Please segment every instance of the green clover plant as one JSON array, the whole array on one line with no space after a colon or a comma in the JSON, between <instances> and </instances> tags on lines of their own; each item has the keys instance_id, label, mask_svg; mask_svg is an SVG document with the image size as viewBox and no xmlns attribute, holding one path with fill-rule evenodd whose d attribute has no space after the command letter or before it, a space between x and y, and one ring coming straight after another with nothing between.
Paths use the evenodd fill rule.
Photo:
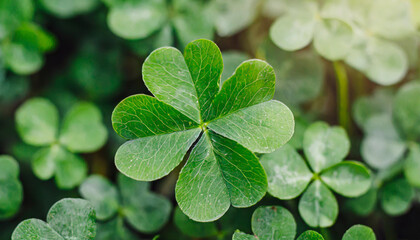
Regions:
<instances>
[{"instance_id":1,"label":"green clover plant","mask_svg":"<svg viewBox=\"0 0 420 240\"><path fill-rule=\"evenodd\" d=\"M37 25L31 22L34 14L34 8L32 0L4 0L0 2L0 52L2 52L2 63L7 68L17 74L26 75L33 73L39 70L44 63L43 54L54 49L55 45L55 38L49 33Z\"/></svg>"},{"instance_id":2,"label":"green clover plant","mask_svg":"<svg viewBox=\"0 0 420 240\"><path fill-rule=\"evenodd\" d=\"M237 230L233 235L232 240L267 240L271 239L294 240L296 236L296 223L291 213L286 209L280 206L262 206L255 210L252 216L252 230L255 235L250 235ZM363 225L354 225L345 232L341 240L376 240L376 237L372 229ZM324 240L322 235L312 230L308 230L299 235L298 240Z\"/></svg>"},{"instance_id":3,"label":"green clover plant","mask_svg":"<svg viewBox=\"0 0 420 240\"><path fill-rule=\"evenodd\" d=\"M406 40L415 36L415 27L411 12L414 5L407 2L402 3L397 0L376 0L372 1L350 0L331 0L325 1L307 0L302 2L293 2L289 3L285 12L275 21L270 30L270 37L276 45L285 50L294 51L306 46L313 40L314 49L322 56L331 61L343 60L349 65L362 72L373 81L382 85L389 85L400 81L405 75L409 66L408 54L404 50L403 46L397 42Z\"/></svg>"},{"instance_id":4,"label":"green clover plant","mask_svg":"<svg viewBox=\"0 0 420 240\"><path fill-rule=\"evenodd\" d=\"M270 28L270 37L277 46L285 50L292 51L298 50L303 48L313 41L314 48L319 54L329 60L337 60L344 59L351 49L354 36L352 27L347 23L325 11L325 6L321 5L317 0L306 0L298 2L291 2L288 7L285 14L281 15L273 24Z\"/></svg>"},{"instance_id":5,"label":"green clover plant","mask_svg":"<svg viewBox=\"0 0 420 240\"><path fill-rule=\"evenodd\" d=\"M23 199L23 192L22 185L19 179L19 166L15 159L9 156L5 155L0 155L0 220L9 218L16 214L19 209Z\"/></svg>"},{"instance_id":6,"label":"green clover plant","mask_svg":"<svg viewBox=\"0 0 420 240\"><path fill-rule=\"evenodd\" d=\"M388 168L402 159L405 159L404 173L407 179L413 186L420 187L420 179L418 173L420 170L420 129L419 125L420 117L420 111L418 107L420 103L418 96L420 93L420 83L416 82L410 82L401 87L394 97L391 91L379 90L371 97L363 97L356 101L353 110L356 121L365 133L361 148L361 152L364 159L370 166L379 170Z\"/></svg>"},{"instance_id":7,"label":"green clover plant","mask_svg":"<svg viewBox=\"0 0 420 240\"><path fill-rule=\"evenodd\" d=\"M37 177L43 180L47 180L54 176L57 184L59 188L68 189L72 188L78 185L85 179L87 172L87 165L83 159L75 153L88 153L96 151L104 145L107 139L107 132L102 120L101 112L97 107L90 103L82 102L75 105L68 111L63 120L60 129L58 109L48 100L41 98L34 98L25 102L16 112L15 118L17 130L20 136L25 143L31 145L41 147L35 154L32 159L32 167L34 172Z\"/></svg>"},{"instance_id":8,"label":"green clover plant","mask_svg":"<svg viewBox=\"0 0 420 240\"><path fill-rule=\"evenodd\" d=\"M196 238L200 238L216 236L219 234L219 229L217 228L217 224L214 222L197 222L192 220L187 216L183 213L179 207L177 207L174 212L174 214L173 221L177 228L184 234L188 236Z\"/></svg>"},{"instance_id":9,"label":"green clover plant","mask_svg":"<svg viewBox=\"0 0 420 240\"><path fill-rule=\"evenodd\" d=\"M259 240L271 239L294 240L296 233L296 228L297 228L295 220L293 216L287 209L280 206L261 206L254 211L251 222L252 230L255 236L244 233L237 230L234 234L232 238L234 240L254 240L261 239Z\"/></svg>"},{"instance_id":10,"label":"green clover plant","mask_svg":"<svg viewBox=\"0 0 420 240\"><path fill-rule=\"evenodd\" d=\"M150 184L147 182L141 182L133 180L119 173L118 178L118 188L104 177L97 175L93 175L88 178L80 185L79 190L82 197L90 201L95 208L97 219L102 221L98 223L98 233L96 239L125 239L124 235L132 235L128 229L123 223L124 219L135 229L141 232L148 233L156 232L168 221L171 210L171 203L165 198L150 191ZM103 229L105 232L100 231Z\"/></svg>"},{"instance_id":11,"label":"green clover plant","mask_svg":"<svg viewBox=\"0 0 420 240\"><path fill-rule=\"evenodd\" d=\"M191 41L198 38L213 38L214 28L212 21L210 18L208 3L201 1L173 0L169 1L161 0L144 1L142 0L102 0L109 8L107 19L108 26L113 33L122 38L132 40L146 39L151 36L154 40L147 42L154 48L166 45L172 45L176 34L176 39L182 47L186 45ZM146 45L141 42L135 41L133 45ZM156 43L162 43L162 45Z\"/></svg>"},{"instance_id":12,"label":"green clover plant","mask_svg":"<svg viewBox=\"0 0 420 240\"><path fill-rule=\"evenodd\" d=\"M75 239L82 240L90 240L94 239L96 234L95 211L88 201L82 199L70 198L63 199L54 204L50 209L47 215L47 222L37 219L29 219L22 222L17 226L12 235L12 240L44 239L59 240L71 240Z\"/></svg>"},{"instance_id":13,"label":"green clover plant","mask_svg":"<svg viewBox=\"0 0 420 240\"><path fill-rule=\"evenodd\" d=\"M275 79L274 70L266 62L259 60L244 61L236 70L234 74L219 87L223 66L222 56L217 46L209 40L196 40L187 45L183 55L176 48L166 47L153 51L143 64L143 80L150 91L155 97L140 94L131 96L120 102L114 110L112 117L113 129L121 136L129 140L119 148L115 156L115 163L119 171L132 178L143 181L151 181L164 177L180 164L187 152L192 147L187 162L181 171L176 186L176 199L181 209L187 216L196 221L212 221L221 217L231 207L248 207L253 205L264 196L267 188L266 175L254 152L267 153L273 151L288 141L293 134L294 122L292 113L285 105L272 99L274 93Z\"/></svg>"},{"instance_id":14,"label":"green clover plant","mask_svg":"<svg viewBox=\"0 0 420 240\"><path fill-rule=\"evenodd\" d=\"M268 191L271 195L280 199L292 199L297 197L303 193L299 203L299 210L300 214L306 223L312 227L329 227L333 225L338 215L338 204L336 199L330 190L331 189L337 193L346 197L357 197L368 191L371 185L371 177L370 172L363 164L353 161L343 161L344 157L349 153L350 143L346 133L341 127L329 127L326 123L320 122L311 124L304 133L303 144L303 149L307 160L312 170L312 172L308 167L305 161L294 148L289 145L284 146L272 153L261 156L261 162L267 173L268 183Z\"/></svg>"}]
</instances>

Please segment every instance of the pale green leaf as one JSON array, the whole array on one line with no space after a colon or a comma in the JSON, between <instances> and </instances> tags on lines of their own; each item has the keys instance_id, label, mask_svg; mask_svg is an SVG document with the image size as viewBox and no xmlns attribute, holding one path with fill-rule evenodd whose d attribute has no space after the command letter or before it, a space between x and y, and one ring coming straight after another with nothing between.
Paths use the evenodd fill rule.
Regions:
<instances>
[{"instance_id":1,"label":"pale green leaf","mask_svg":"<svg viewBox=\"0 0 420 240\"><path fill-rule=\"evenodd\" d=\"M19 209L23 199L23 193L22 186L18 178L19 172L19 166L15 159L9 156L5 155L0 155L0 219L6 219L11 217L17 213Z\"/></svg>"},{"instance_id":2,"label":"pale green leaf","mask_svg":"<svg viewBox=\"0 0 420 240\"><path fill-rule=\"evenodd\" d=\"M118 177L118 183L121 194L121 196L123 207L123 213L129 224L139 231L149 233L159 230L168 220L172 207L170 201L164 197L156 194L150 191L150 183L137 181L120 174Z\"/></svg>"},{"instance_id":3,"label":"pale green leaf","mask_svg":"<svg viewBox=\"0 0 420 240\"><path fill-rule=\"evenodd\" d=\"M47 217L47 223L37 219L33 219L25 220L17 226L12 235L12 240L44 239L47 240L71 240L75 239L86 240L93 240L96 234L95 212L92 206L86 200L71 198L67 198L59 201L52 206L49 211Z\"/></svg>"},{"instance_id":4,"label":"pale green leaf","mask_svg":"<svg viewBox=\"0 0 420 240\"><path fill-rule=\"evenodd\" d=\"M203 222L212 221L221 217L228 209L231 204L235 207L248 207L253 205L263 197L267 188L266 176L264 170L255 155L245 148L233 141L218 135L208 130L201 138L192 151L186 165L181 171L176 187L176 199L182 211L193 220Z\"/></svg>"},{"instance_id":5,"label":"pale green leaf","mask_svg":"<svg viewBox=\"0 0 420 240\"><path fill-rule=\"evenodd\" d=\"M183 160L183 158L190 147L198 137L201 130L197 128L198 129L193 129L166 134L151 136L137 139L126 142L117 150L115 157L115 163L118 170L124 174L134 179L144 181L150 181L155 180L167 175L171 171Z\"/></svg>"},{"instance_id":6,"label":"pale green leaf","mask_svg":"<svg viewBox=\"0 0 420 240\"><path fill-rule=\"evenodd\" d=\"M280 17L271 25L270 30L270 37L273 42L279 47L285 50L289 51L293 51L298 50L308 45L312 40L317 24L317 20L315 16L316 2L311 2L314 4L305 4L308 6L302 7L301 12L295 13L287 13Z\"/></svg>"},{"instance_id":7,"label":"pale green leaf","mask_svg":"<svg viewBox=\"0 0 420 240\"><path fill-rule=\"evenodd\" d=\"M119 103L114 110L112 116L112 122L114 130L121 136L127 139L133 139L151 136L160 135L181 131L184 131L198 126L198 124L194 124L191 119L188 118L172 107L150 96L138 94L126 98Z\"/></svg>"},{"instance_id":8,"label":"pale green leaf","mask_svg":"<svg viewBox=\"0 0 420 240\"><path fill-rule=\"evenodd\" d=\"M82 183L82 181L86 178L88 170L87 164L83 159L76 155L63 148L62 147L56 157L55 162L56 165L55 170L55 179L58 187L64 189L70 189L75 187Z\"/></svg>"},{"instance_id":9,"label":"pale green leaf","mask_svg":"<svg viewBox=\"0 0 420 240\"><path fill-rule=\"evenodd\" d=\"M416 187L420 187L420 146L417 144L413 143L413 144L409 146L409 151L408 155L405 160L404 171L405 176L407 180L412 186Z\"/></svg>"},{"instance_id":10,"label":"pale green leaf","mask_svg":"<svg viewBox=\"0 0 420 240\"><path fill-rule=\"evenodd\" d=\"M365 193L369 190L372 181L370 171L362 164L358 162L350 161L345 161L338 164L324 171L320 176L323 182L328 185L331 189L340 194L347 197L357 197Z\"/></svg>"},{"instance_id":11,"label":"pale green leaf","mask_svg":"<svg viewBox=\"0 0 420 240\"><path fill-rule=\"evenodd\" d=\"M147 87L157 99L170 105L197 123L200 123L200 117L199 96L185 60L181 52L174 48L168 47L164 47L154 51L148 56L143 65L142 74L143 72L143 79ZM202 84L206 84L206 82L202 82Z\"/></svg>"},{"instance_id":12,"label":"pale green leaf","mask_svg":"<svg viewBox=\"0 0 420 240\"><path fill-rule=\"evenodd\" d=\"M68 18L77 15L89 12L99 5L100 0L74 0L70 1L64 0L40 0L41 3L44 7L46 9L53 14L58 17L63 18Z\"/></svg>"},{"instance_id":13,"label":"pale green leaf","mask_svg":"<svg viewBox=\"0 0 420 240\"><path fill-rule=\"evenodd\" d=\"M407 140L415 141L420 139L420 107L419 109L420 101L419 95L420 93L420 83L416 82L412 82L407 84L400 88L395 97L394 101L393 116L397 125Z\"/></svg>"},{"instance_id":14,"label":"pale green leaf","mask_svg":"<svg viewBox=\"0 0 420 240\"><path fill-rule=\"evenodd\" d=\"M354 225L345 232L343 236L342 240L376 240L376 237L372 229L369 227L362 225Z\"/></svg>"},{"instance_id":15,"label":"pale green leaf","mask_svg":"<svg viewBox=\"0 0 420 240\"><path fill-rule=\"evenodd\" d=\"M255 235L260 239L271 239L294 240L296 233L296 223L294 219L292 214L286 209L282 207L278 206L264 206L259 208L253 213L252 220L252 229Z\"/></svg>"},{"instance_id":16,"label":"pale green leaf","mask_svg":"<svg viewBox=\"0 0 420 240\"><path fill-rule=\"evenodd\" d=\"M313 175L313 174L309 169L302 157L298 154L294 148L289 145L285 145L272 153L263 155L261 158L261 162L267 174L268 184L268 192L275 197L282 199L291 199L296 197L302 193L309 183Z\"/></svg>"},{"instance_id":17,"label":"pale green leaf","mask_svg":"<svg viewBox=\"0 0 420 240\"><path fill-rule=\"evenodd\" d=\"M411 206L411 203L415 196L414 190L407 181L406 179L400 178L392 181L385 184L381 190L380 195L380 202L382 207L387 214L394 216L400 215L408 211Z\"/></svg>"},{"instance_id":18,"label":"pale green leaf","mask_svg":"<svg viewBox=\"0 0 420 240\"><path fill-rule=\"evenodd\" d=\"M27 101L21 106L17 110L15 115L17 128L18 132L23 140L27 143L33 145L42 146L50 144L54 142L57 136L58 126L58 112L55 106L49 101L45 99L39 98L35 98Z\"/></svg>"},{"instance_id":19,"label":"pale green leaf","mask_svg":"<svg viewBox=\"0 0 420 240\"><path fill-rule=\"evenodd\" d=\"M317 52L322 56L329 60L333 61L343 59L348 53L351 49L353 40L353 32L351 26L344 22L340 20L336 19L327 19L322 20L317 26L314 36L314 46Z\"/></svg>"},{"instance_id":20,"label":"pale green leaf","mask_svg":"<svg viewBox=\"0 0 420 240\"><path fill-rule=\"evenodd\" d=\"M22 75L26 75L31 74L38 71L42 66L44 64L44 60L41 54L37 49L33 48L29 48L22 44L16 43L7 43L9 44L4 44L3 48L4 54L4 59L6 66L16 73Z\"/></svg>"},{"instance_id":21,"label":"pale green leaf","mask_svg":"<svg viewBox=\"0 0 420 240\"><path fill-rule=\"evenodd\" d=\"M163 25L166 18L166 7L163 3L155 1L125 1L112 7L108 13L107 20L108 25L112 32L118 36L127 39L141 39L149 36Z\"/></svg>"},{"instance_id":22,"label":"pale green leaf","mask_svg":"<svg viewBox=\"0 0 420 240\"><path fill-rule=\"evenodd\" d=\"M257 16L259 5L259 0L235 0L227 1L221 0L217 0L212 2L212 6L214 13L213 17L216 29L219 36L226 37L231 36L236 33L244 29L252 23Z\"/></svg>"},{"instance_id":23,"label":"pale green leaf","mask_svg":"<svg viewBox=\"0 0 420 240\"><path fill-rule=\"evenodd\" d=\"M366 39L361 40L361 43L355 45L345 60L347 64L366 74L369 79L381 85L391 85L396 83L403 79L408 69L408 60L403 50L395 43L373 37L369 37Z\"/></svg>"},{"instance_id":24,"label":"pale green leaf","mask_svg":"<svg viewBox=\"0 0 420 240\"><path fill-rule=\"evenodd\" d=\"M311 167L317 173L321 171L342 161L348 153L350 149L350 142L347 135L346 131L341 127L331 127L327 124L323 122L318 122L313 124L308 127L304 134L303 146L304 152Z\"/></svg>"},{"instance_id":25,"label":"pale green leaf","mask_svg":"<svg viewBox=\"0 0 420 240\"><path fill-rule=\"evenodd\" d=\"M184 234L188 236L199 238L205 237L209 237L217 235L218 231L218 230L215 223L211 222L207 223L196 222L190 219L181 211L179 207L178 206L175 210L174 217L174 223L179 230Z\"/></svg>"},{"instance_id":26,"label":"pale green leaf","mask_svg":"<svg viewBox=\"0 0 420 240\"><path fill-rule=\"evenodd\" d=\"M338 205L337 201L335 197L329 189L321 182L321 181L317 180L312 183L304 193L301 198L299 202L299 212L303 219L309 226L314 227L329 227L333 225L338 215Z\"/></svg>"},{"instance_id":27,"label":"pale green leaf","mask_svg":"<svg viewBox=\"0 0 420 240\"><path fill-rule=\"evenodd\" d=\"M60 143L67 147L67 148L73 152L84 152L82 153L92 152L97 150L104 145L107 139L107 130L102 121L102 116L100 110L93 104L85 102L81 102L72 107L66 115L63 120L59 139Z\"/></svg>"},{"instance_id":28,"label":"pale green leaf","mask_svg":"<svg viewBox=\"0 0 420 240\"><path fill-rule=\"evenodd\" d=\"M387 168L402 158L406 150L406 144L400 137L394 125L392 118L390 114L380 114L369 117L365 124L366 137L363 140L361 146L361 153L365 161L371 166L378 169L382 169Z\"/></svg>"},{"instance_id":29,"label":"pale green leaf","mask_svg":"<svg viewBox=\"0 0 420 240\"><path fill-rule=\"evenodd\" d=\"M254 152L267 153L272 152L289 141L293 134L294 130L294 118L292 113L288 107L282 103L275 100L270 101L258 104L245 108L240 109L237 111L224 116L209 123L208 128L219 134L236 141L248 149Z\"/></svg>"},{"instance_id":30,"label":"pale green leaf","mask_svg":"<svg viewBox=\"0 0 420 240\"><path fill-rule=\"evenodd\" d=\"M369 12L369 20L368 27L373 34L380 36L384 38L393 39L400 39L415 33L415 27L412 20L410 12L411 8L410 4L407 0L402 2L398 0L375 0L372 7Z\"/></svg>"},{"instance_id":31,"label":"pale green leaf","mask_svg":"<svg viewBox=\"0 0 420 240\"><path fill-rule=\"evenodd\" d=\"M80 185L79 190L80 194L83 198L88 200L93 206L96 212L96 216L98 220L106 220L115 215L118 209L119 205L119 199L118 192L115 186L107 179L99 175L91 175Z\"/></svg>"},{"instance_id":32,"label":"pale green leaf","mask_svg":"<svg viewBox=\"0 0 420 240\"><path fill-rule=\"evenodd\" d=\"M31 162L34 173L37 177L43 180L45 180L49 179L55 174L56 168L56 161L60 156L63 150L62 150L60 146L56 145L53 146L44 148L38 150L34 155Z\"/></svg>"},{"instance_id":33,"label":"pale green leaf","mask_svg":"<svg viewBox=\"0 0 420 240\"><path fill-rule=\"evenodd\" d=\"M318 233L312 230L308 230L304 232L296 239L299 240L324 240L324 238Z\"/></svg>"}]
</instances>

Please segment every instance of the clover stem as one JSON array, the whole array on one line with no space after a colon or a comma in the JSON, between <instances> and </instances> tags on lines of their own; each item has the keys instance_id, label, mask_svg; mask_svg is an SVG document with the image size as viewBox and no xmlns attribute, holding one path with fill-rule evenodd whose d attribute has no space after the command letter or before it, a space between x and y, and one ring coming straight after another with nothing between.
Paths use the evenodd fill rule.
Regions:
<instances>
[{"instance_id":1,"label":"clover stem","mask_svg":"<svg viewBox=\"0 0 420 240\"><path fill-rule=\"evenodd\" d=\"M350 129L349 106L348 82L348 80L347 73L345 67L341 62L335 61L334 60L333 65L336 77L337 87L338 113L338 117L339 123L348 133Z\"/></svg>"}]
</instances>

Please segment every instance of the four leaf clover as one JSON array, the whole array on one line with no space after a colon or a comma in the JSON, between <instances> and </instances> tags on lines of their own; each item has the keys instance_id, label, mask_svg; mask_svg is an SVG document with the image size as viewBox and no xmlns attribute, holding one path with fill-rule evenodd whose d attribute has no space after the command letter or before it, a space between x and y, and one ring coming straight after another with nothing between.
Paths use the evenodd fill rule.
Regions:
<instances>
[{"instance_id":1,"label":"four leaf clover","mask_svg":"<svg viewBox=\"0 0 420 240\"><path fill-rule=\"evenodd\" d=\"M93 175L86 179L81 185L79 190L82 197L90 201L96 211L97 220L103 221L98 224L98 232L97 239L126 239L126 236L132 235L123 223L124 218L134 228L142 232L148 233L155 232L161 228L168 220L171 210L171 203L165 198L151 192L149 183L136 181L121 174L118 177L118 184L119 190L107 179L98 175Z\"/></svg>"},{"instance_id":2,"label":"four leaf clover","mask_svg":"<svg viewBox=\"0 0 420 240\"><path fill-rule=\"evenodd\" d=\"M82 199L66 198L68 199L63 199L54 204L49 211L47 217L47 222L37 219L29 219L22 222L17 226L12 235L12 240L44 239L64 240L75 239L91 240L95 238L96 232L95 215L95 211L88 201Z\"/></svg>"},{"instance_id":3,"label":"four leaf clover","mask_svg":"<svg viewBox=\"0 0 420 240\"><path fill-rule=\"evenodd\" d=\"M300 214L306 223L312 227L327 227L332 226L336 219L338 214L338 205L336 199L329 189L330 188L339 194L348 197L356 197L361 195L368 191L371 185L371 179L370 172L363 164L352 161L342 161L349 151L350 143L346 133L341 127L329 127L326 123L318 122L309 126L304 134L303 145L303 149L308 162L313 172L308 168L304 160L292 146L286 145L272 153L262 156L261 161L267 173L268 181L268 192L275 197L282 199L292 199L304 192L299 202L299 210Z\"/></svg>"},{"instance_id":4,"label":"four leaf clover","mask_svg":"<svg viewBox=\"0 0 420 240\"><path fill-rule=\"evenodd\" d=\"M23 199L23 192L21 183L18 178L19 172L19 166L15 159L9 156L5 155L0 155L0 220L12 217L19 209Z\"/></svg>"},{"instance_id":5,"label":"four leaf clover","mask_svg":"<svg viewBox=\"0 0 420 240\"><path fill-rule=\"evenodd\" d=\"M73 188L78 185L85 179L87 172L87 166L84 160L74 153L87 153L95 151L104 145L107 139L107 132L105 127L102 122L102 117L98 108L90 103L82 102L71 108L64 118L59 133L59 116L58 111L54 105L48 100L41 98L35 98L29 100L19 107L16 113L16 123L18 132L24 142L30 145L42 147L34 155L32 161L32 167L36 176L44 180L48 179L55 175L55 179L58 187L65 189Z\"/></svg>"},{"instance_id":6,"label":"four leaf clover","mask_svg":"<svg viewBox=\"0 0 420 240\"><path fill-rule=\"evenodd\" d=\"M116 167L124 174L137 180L150 181L162 178L180 164L189 149L193 146L186 164L181 171L176 187L176 199L182 211L194 221L212 221L218 219L228 210L230 205L237 207L248 207L259 201L265 194L267 186L266 175L254 152L266 153L271 152L287 142L293 134L294 122L292 112L281 102L271 100L274 94L275 78L274 70L266 62L259 60L244 61L236 70L234 74L219 87L220 78L223 68L223 61L219 48L210 40L196 40L187 45L183 55L177 49L169 47L160 48L151 53L144 63L142 71L145 84L155 97L143 95L134 95L127 98L117 105L112 116L113 129L121 136L129 140L118 149L115 158Z\"/></svg>"}]
</instances>

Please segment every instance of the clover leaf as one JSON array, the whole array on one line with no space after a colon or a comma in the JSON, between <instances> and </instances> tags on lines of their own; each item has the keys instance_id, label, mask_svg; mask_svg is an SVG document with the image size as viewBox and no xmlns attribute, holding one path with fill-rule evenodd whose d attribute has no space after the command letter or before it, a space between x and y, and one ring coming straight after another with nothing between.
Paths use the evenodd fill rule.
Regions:
<instances>
[{"instance_id":1,"label":"clover leaf","mask_svg":"<svg viewBox=\"0 0 420 240\"><path fill-rule=\"evenodd\" d=\"M385 184L381 190L380 195L380 201L381 205L385 212L391 215L400 215L408 211L415 196L414 188L408 183L406 179L402 178L398 178Z\"/></svg>"},{"instance_id":2,"label":"clover leaf","mask_svg":"<svg viewBox=\"0 0 420 240\"><path fill-rule=\"evenodd\" d=\"M352 46L354 36L352 28L349 24L336 17L325 13L322 7L315 1L305 1L300 4L292 4L287 11L274 22L270 29L270 37L277 46L285 50L292 51L301 49L309 44L313 40L315 49L320 55L330 60L336 60L343 59L349 52Z\"/></svg>"},{"instance_id":3,"label":"clover leaf","mask_svg":"<svg viewBox=\"0 0 420 240\"><path fill-rule=\"evenodd\" d=\"M93 175L86 179L80 186L79 191L82 197L90 201L97 213L97 219L101 221L98 225L98 239L109 239L107 235L119 236L115 238L121 239L126 235L132 235L128 229L123 223L123 218L131 226L135 229L141 232L148 233L155 232L161 228L168 220L171 209L171 203L165 198L153 193L149 190L150 184L146 182L141 182L133 180L120 174L118 177L118 188L107 179L98 175ZM99 229L103 229L108 233L101 233Z\"/></svg>"},{"instance_id":4,"label":"clover leaf","mask_svg":"<svg viewBox=\"0 0 420 240\"><path fill-rule=\"evenodd\" d=\"M299 210L300 214L306 223L312 227L328 227L333 225L338 215L338 204L334 195L330 189L341 195L348 197L356 197L360 196L368 191L371 185L371 175L369 170L361 163L352 161L346 161L342 162L344 158L348 153L350 145L346 132L340 127L329 127L326 123L320 122L311 124L304 133L303 148L307 161L313 172L309 168L304 160L292 146L286 145L272 153L266 154L261 157L261 162L267 174L268 182L268 192L275 197L282 199L291 199L303 194L299 202Z\"/></svg>"},{"instance_id":5,"label":"clover leaf","mask_svg":"<svg viewBox=\"0 0 420 240\"><path fill-rule=\"evenodd\" d=\"M52 50L55 46L55 39L52 35L33 23L22 23L11 35L11 36L2 43L2 48L5 66L12 70L14 72L21 75L27 75L38 71L44 63L43 54Z\"/></svg>"},{"instance_id":6,"label":"clover leaf","mask_svg":"<svg viewBox=\"0 0 420 240\"><path fill-rule=\"evenodd\" d=\"M16 214L19 209L23 199L23 191L21 183L18 178L19 172L19 166L15 159L9 156L5 155L0 155L0 219L4 219L9 218Z\"/></svg>"},{"instance_id":7,"label":"clover leaf","mask_svg":"<svg viewBox=\"0 0 420 240\"><path fill-rule=\"evenodd\" d=\"M8 36L12 33L24 22L30 20L33 16L34 12L34 8L32 0L4 0L0 2L0 40Z\"/></svg>"},{"instance_id":8,"label":"clover leaf","mask_svg":"<svg viewBox=\"0 0 420 240\"><path fill-rule=\"evenodd\" d=\"M375 234L372 229L366 226L362 225L355 225L353 226L347 230L343 236L342 240L376 240L376 238Z\"/></svg>"},{"instance_id":9,"label":"clover leaf","mask_svg":"<svg viewBox=\"0 0 420 240\"><path fill-rule=\"evenodd\" d=\"M258 12L258 8L259 0L245 0L247 1L239 0L226 1L220 0L216 0L211 3L211 7L213 11L213 15L214 23L216 29L219 36L226 37L231 36L247 27L256 19Z\"/></svg>"},{"instance_id":10,"label":"clover leaf","mask_svg":"<svg viewBox=\"0 0 420 240\"><path fill-rule=\"evenodd\" d=\"M181 46L185 46L191 41L198 38L213 38L213 23L210 17L210 11L207 3L196 1L192 2L183 0L166 1L162 0L145 1L137 0L124 1L118 0L102 0L110 9L108 13L107 20L108 25L111 31L118 36L126 39L133 40L145 39L160 31L166 31L168 25L171 32L174 32ZM174 36L166 36L170 38L174 38Z\"/></svg>"},{"instance_id":11,"label":"clover leaf","mask_svg":"<svg viewBox=\"0 0 420 240\"><path fill-rule=\"evenodd\" d=\"M238 230L235 232L232 239L237 240L275 239L294 240L296 233L296 223L294 219L292 214L286 209L280 206L262 206L255 210L252 216L252 230L255 236L243 233Z\"/></svg>"},{"instance_id":12,"label":"clover leaf","mask_svg":"<svg viewBox=\"0 0 420 240\"><path fill-rule=\"evenodd\" d=\"M188 150L194 145L187 162L180 174L176 187L176 199L182 211L194 221L211 221L220 218L228 209L231 204L236 207L247 207L256 203L264 196L267 185L265 172L253 152L271 152L285 143L292 137L294 125L293 115L285 105L277 101L271 100L274 92L275 78L274 72L270 65L260 60L251 60L243 62L229 79L225 81L220 89L219 84L223 66L222 56L217 46L209 40L196 40L187 45L183 56L176 48L165 47L154 51L145 61L143 67L143 80L155 97L143 95L134 95L127 98L117 105L112 116L114 130L121 136L129 140L118 149L115 158L116 167L124 174L132 178L143 181L152 181L163 177L180 164Z\"/></svg>"},{"instance_id":13,"label":"clover leaf","mask_svg":"<svg viewBox=\"0 0 420 240\"><path fill-rule=\"evenodd\" d=\"M71 198L67 198L59 201L51 207L47 215L47 222L37 219L29 219L22 222L17 226L12 235L12 240L43 239L48 239L67 240L76 239L87 240L94 239L96 234L95 211L88 201L80 199Z\"/></svg>"},{"instance_id":14,"label":"clover leaf","mask_svg":"<svg viewBox=\"0 0 420 240\"><path fill-rule=\"evenodd\" d=\"M102 122L102 117L99 109L91 103L83 102L77 104L70 109L64 118L59 128L59 116L56 107L48 100L41 98L33 98L24 103L16 112L16 124L18 132L24 142L30 145L41 147L34 155L32 159L32 167L35 174L40 179L45 180L55 176L56 183L60 188L67 189L72 188L78 185L85 179L87 172L87 166L84 160L75 153L87 153L95 151L105 144L107 137L107 132L105 127Z\"/></svg>"},{"instance_id":15,"label":"clover leaf","mask_svg":"<svg viewBox=\"0 0 420 240\"><path fill-rule=\"evenodd\" d=\"M318 233L312 230L307 230L298 237L297 240L324 240L324 238Z\"/></svg>"},{"instance_id":16,"label":"clover leaf","mask_svg":"<svg viewBox=\"0 0 420 240\"><path fill-rule=\"evenodd\" d=\"M61 0L41 0L40 2L45 9L56 16L62 18L69 18L77 15L86 13L92 10L99 5L100 1L98 0L75 0L71 1Z\"/></svg>"},{"instance_id":17,"label":"clover leaf","mask_svg":"<svg viewBox=\"0 0 420 240\"><path fill-rule=\"evenodd\" d=\"M420 131L417 123L420 118L420 111L417 109L420 102L415 96L420 93L420 84L416 82L410 82L401 87L395 95L390 92L379 91L372 97L363 97L357 101L353 111L357 121L356 121L366 134L362 142L361 148L361 152L364 159L369 165L379 170L388 168L401 160L401 159L406 158L407 165L406 169L408 172L412 170L414 171L417 160L411 156L416 154L416 146L420 138ZM410 173L408 173L410 182L415 186L419 184L416 180L411 177ZM362 118L361 116L366 112L371 112Z\"/></svg>"}]
</instances>

